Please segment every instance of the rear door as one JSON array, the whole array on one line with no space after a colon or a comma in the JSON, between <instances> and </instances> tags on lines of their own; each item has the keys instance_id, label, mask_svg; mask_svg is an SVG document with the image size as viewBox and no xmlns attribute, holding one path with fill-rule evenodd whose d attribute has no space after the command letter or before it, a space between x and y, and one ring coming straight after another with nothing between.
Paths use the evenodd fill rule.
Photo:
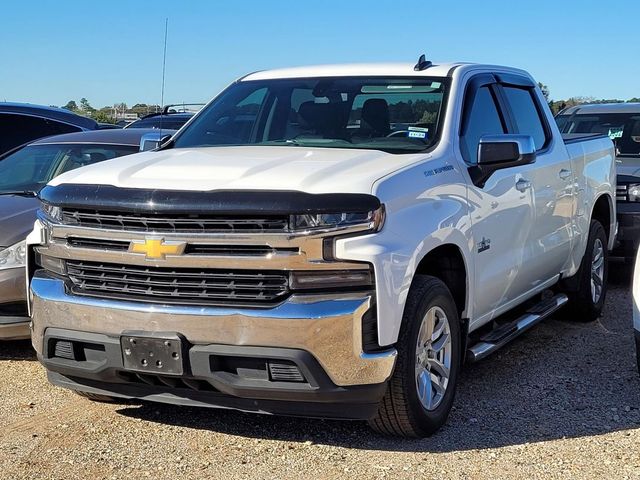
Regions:
<instances>
[{"instance_id":1,"label":"rear door","mask_svg":"<svg viewBox=\"0 0 640 480\"><path fill-rule=\"evenodd\" d=\"M526 249L523 267L516 280L517 288L523 292L534 290L560 273L570 255L571 239L571 223L574 209L573 198L573 181L572 167L565 148L553 148L551 129L532 81L525 77L508 75L497 77L500 81L499 90L504 99L510 126L510 133L529 135L533 138L537 150L535 163L529 166L525 179L530 182L534 200L532 227L528 229L528 237L525 242Z\"/></svg>"},{"instance_id":2,"label":"rear door","mask_svg":"<svg viewBox=\"0 0 640 480\"><path fill-rule=\"evenodd\" d=\"M469 184L468 196L472 225L472 239L475 258L474 301L475 321L481 323L507 309L510 301L522 293L517 281L520 277L525 260L525 246L530 237L530 230L534 225L533 191L522 187L524 176L531 165L522 167L507 168L496 171L484 184ZM496 135L509 133L508 119L505 115L498 85L493 75L481 74L471 79L466 88L460 134L460 150L464 160L471 170L476 165L480 138L485 135Z\"/></svg>"}]
</instances>

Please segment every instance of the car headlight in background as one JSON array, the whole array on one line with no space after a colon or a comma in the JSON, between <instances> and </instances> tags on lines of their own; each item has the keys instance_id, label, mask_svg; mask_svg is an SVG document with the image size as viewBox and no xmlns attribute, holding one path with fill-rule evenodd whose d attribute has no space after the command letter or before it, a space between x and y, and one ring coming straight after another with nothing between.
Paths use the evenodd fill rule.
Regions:
<instances>
[{"instance_id":1,"label":"car headlight in background","mask_svg":"<svg viewBox=\"0 0 640 480\"><path fill-rule=\"evenodd\" d=\"M59 222L62 221L62 208L58 206L51 205L46 203L41 203L41 209L44 214L51 219Z\"/></svg>"},{"instance_id":2,"label":"car headlight in background","mask_svg":"<svg viewBox=\"0 0 640 480\"><path fill-rule=\"evenodd\" d=\"M360 227L366 231L380 231L384 222L384 207L380 206L378 209L369 212L341 213L306 214L292 215L290 223L294 231L336 230L342 229L348 227Z\"/></svg>"},{"instance_id":3,"label":"car headlight in background","mask_svg":"<svg viewBox=\"0 0 640 480\"><path fill-rule=\"evenodd\" d=\"M25 267L26 251L26 245L24 240L0 251L0 270L3 270L12 268Z\"/></svg>"},{"instance_id":4,"label":"car headlight in background","mask_svg":"<svg viewBox=\"0 0 640 480\"><path fill-rule=\"evenodd\" d=\"M627 198L629 202L639 202L640 200L640 184L627 184Z\"/></svg>"}]
</instances>

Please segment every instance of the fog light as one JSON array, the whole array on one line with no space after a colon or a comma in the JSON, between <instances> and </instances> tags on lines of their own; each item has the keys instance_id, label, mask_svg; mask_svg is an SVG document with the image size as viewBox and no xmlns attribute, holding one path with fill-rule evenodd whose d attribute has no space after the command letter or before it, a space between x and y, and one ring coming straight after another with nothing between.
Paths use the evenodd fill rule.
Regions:
<instances>
[{"instance_id":1,"label":"fog light","mask_svg":"<svg viewBox=\"0 0 640 480\"><path fill-rule=\"evenodd\" d=\"M304 376L298 367L294 364L290 362L278 361L270 361L268 363L269 372L271 381L294 382L304 382L305 380Z\"/></svg>"},{"instance_id":2,"label":"fog light","mask_svg":"<svg viewBox=\"0 0 640 480\"><path fill-rule=\"evenodd\" d=\"M54 353L54 357L67 359L71 360L75 360L75 356L72 342L60 340L56 340L55 343Z\"/></svg>"}]
</instances>

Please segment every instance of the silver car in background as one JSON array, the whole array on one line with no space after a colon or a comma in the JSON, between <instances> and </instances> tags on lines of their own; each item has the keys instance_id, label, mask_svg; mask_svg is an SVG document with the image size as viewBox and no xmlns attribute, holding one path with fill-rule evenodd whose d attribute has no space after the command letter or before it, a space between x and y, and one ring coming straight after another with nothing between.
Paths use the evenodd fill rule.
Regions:
<instances>
[{"instance_id":1,"label":"silver car in background","mask_svg":"<svg viewBox=\"0 0 640 480\"><path fill-rule=\"evenodd\" d=\"M65 172L84 166L158 147L160 136L167 138L176 131L144 129L116 130L101 130L73 133L44 138L12 150L0 157L0 340L12 340L30 337L29 320L27 313L25 277L25 251L24 240L33 227L39 202L37 194L51 179Z\"/></svg>"}]
</instances>

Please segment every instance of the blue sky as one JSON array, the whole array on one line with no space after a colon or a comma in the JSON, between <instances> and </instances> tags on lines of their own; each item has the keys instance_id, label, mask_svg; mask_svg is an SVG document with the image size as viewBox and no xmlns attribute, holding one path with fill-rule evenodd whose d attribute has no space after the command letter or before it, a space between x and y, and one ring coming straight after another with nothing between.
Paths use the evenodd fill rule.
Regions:
<instances>
[{"instance_id":1,"label":"blue sky","mask_svg":"<svg viewBox=\"0 0 640 480\"><path fill-rule=\"evenodd\" d=\"M565 0L527 2L494 0L409 1L348 1L238 0L225 2L214 0L150 1L128 0L86 1L68 0L4 2L1 8L0 47L0 100L60 105L86 96L95 108L123 101L129 103L160 103L164 18L169 17L169 31L165 103L207 101L232 80L251 71L277 67L323 63L398 61L414 62L422 51L434 60L500 63L524 68L550 87L552 98L559 99L574 95L626 99L640 96L640 64L638 60L640 9L639 0L619 0L614 2Z\"/></svg>"}]
</instances>

